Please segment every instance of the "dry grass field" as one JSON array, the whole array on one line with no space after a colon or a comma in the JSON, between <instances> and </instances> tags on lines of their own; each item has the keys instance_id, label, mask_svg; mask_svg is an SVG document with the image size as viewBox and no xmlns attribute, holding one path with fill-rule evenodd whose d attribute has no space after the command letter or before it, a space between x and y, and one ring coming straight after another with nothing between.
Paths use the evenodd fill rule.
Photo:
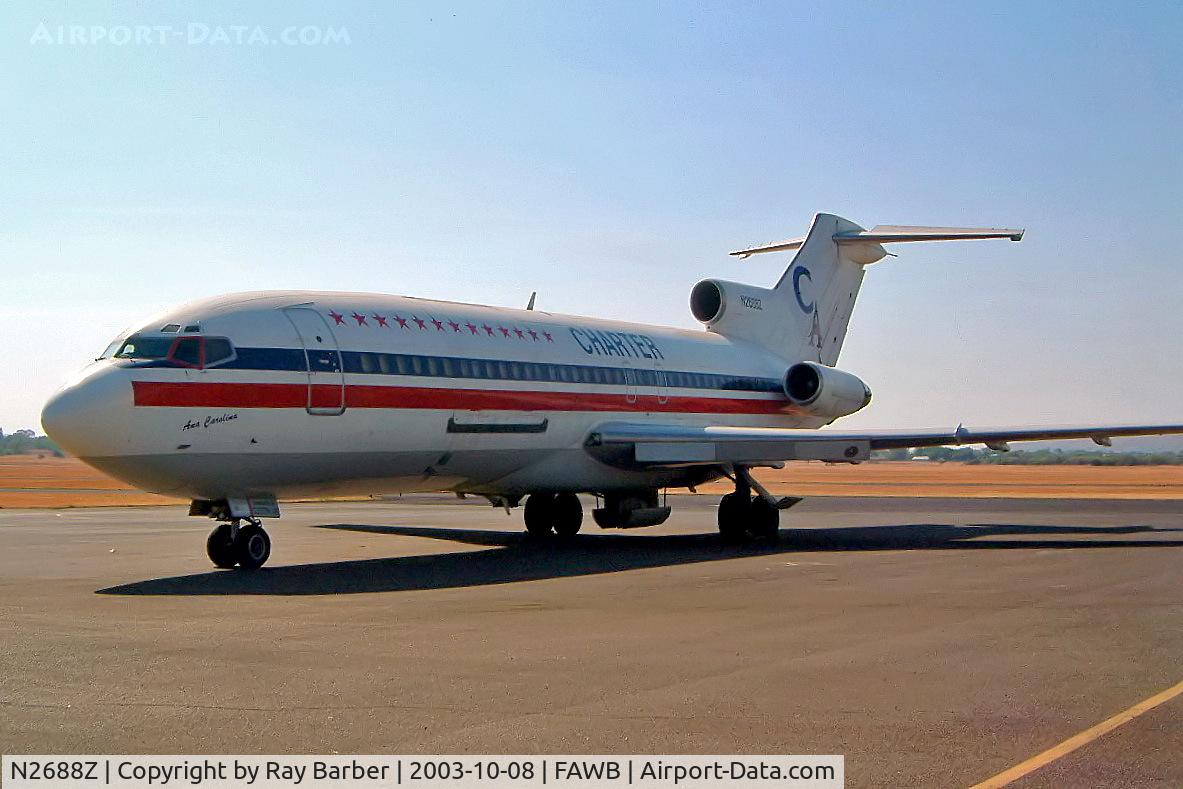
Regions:
<instances>
[{"instance_id":1,"label":"dry grass field","mask_svg":"<svg viewBox=\"0 0 1183 789\"><path fill-rule=\"evenodd\" d=\"M73 458L57 458L50 456L14 455L0 457L0 508L46 508L116 506L177 503L175 499L144 493L99 472Z\"/></svg>"},{"instance_id":2,"label":"dry grass field","mask_svg":"<svg viewBox=\"0 0 1183 789\"><path fill-rule=\"evenodd\" d=\"M853 466L805 462L789 464L782 470L764 469L756 474L776 494L806 496L869 496L993 498L1183 499L1183 466L1096 467L1090 466L1003 466L901 462L878 462ZM0 456L0 508L52 508L168 504L178 500L137 491L71 458L29 456ZM723 482L700 487L699 493L722 494L728 487Z\"/></svg>"}]
</instances>

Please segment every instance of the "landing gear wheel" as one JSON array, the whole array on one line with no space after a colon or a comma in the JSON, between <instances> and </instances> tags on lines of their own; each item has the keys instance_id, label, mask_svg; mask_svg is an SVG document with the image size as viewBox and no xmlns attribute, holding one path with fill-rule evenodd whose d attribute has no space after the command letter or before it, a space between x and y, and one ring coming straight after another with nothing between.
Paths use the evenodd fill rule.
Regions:
<instances>
[{"instance_id":1,"label":"landing gear wheel","mask_svg":"<svg viewBox=\"0 0 1183 789\"><path fill-rule=\"evenodd\" d=\"M762 497L757 496L751 503L746 526L747 536L754 541L766 544L773 544L779 539L779 510Z\"/></svg>"},{"instance_id":2,"label":"landing gear wheel","mask_svg":"<svg viewBox=\"0 0 1183 789\"><path fill-rule=\"evenodd\" d=\"M232 528L230 523L219 523L209 534L206 545L208 557L216 567L224 569L233 568L238 561L238 556L232 538Z\"/></svg>"},{"instance_id":3,"label":"landing gear wheel","mask_svg":"<svg viewBox=\"0 0 1183 789\"><path fill-rule=\"evenodd\" d=\"M581 503L575 493L560 493L555 497L552 507L552 518L554 531L559 537L566 538L574 537L580 530L583 518L583 511Z\"/></svg>"},{"instance_id":4,"label":"landing gear wheel","mask_svg":"<svg viewBox=\"0 0 1183 789\"><path fill-rule=\"evenodd\" d=\"M718 523L720 534L725 541L731 543L742 542L747 535L746 528L752 507L752 500L750 496L744 493L735 492L722 497L718 509Z\"/></svg>"},{"instance_id":5,"label":"landing gear wheel","mask_svg":"<svg viewBox=\"0 0 1183 789\"><path fill-rule=\"evenodd\" d=\"M241 568L254 570L262 566L269 558L271 547L271 541L265 530L259 525L252 523L240 527L234 545L237 553L238 563Z\"/></svg>"},{"instance_id":6,"label":"landing gear wheel","mask_svg":"<svg viewBox=\"0 0 1183 789\"><path fill-rule=\"evenodd\" d=\"M554 522L555 502L556 498L554 494L546 493L535 493L528 496L524 509L524 520L527 532L534 537L544 537L551 534Z\"/></svg>"}]
</instances>

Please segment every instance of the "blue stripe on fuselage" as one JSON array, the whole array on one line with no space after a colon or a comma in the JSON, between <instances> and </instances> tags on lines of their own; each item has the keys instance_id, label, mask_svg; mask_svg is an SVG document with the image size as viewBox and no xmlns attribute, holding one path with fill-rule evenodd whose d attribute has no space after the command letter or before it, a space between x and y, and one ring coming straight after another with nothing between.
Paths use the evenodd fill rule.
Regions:
<instances>
[{"instance_id":1,"label":"blue stripe on fuselage","mask_svg":"<svg viewBox=\"0 0 1183 789\"><path fill-rule=\"evenodd\" d=\"M369 352L341 351L343 372L354 374L493 380L531 381L734 391L781 392L783 387L779 379L686 371L566 364L530 361ZM296 348L262 348L238 347L235 358L209 369L228 369L303 372L307 370L304 350ZM137 367L169 367L166 361L138 362Z\"/></svg>"}]
</instances>

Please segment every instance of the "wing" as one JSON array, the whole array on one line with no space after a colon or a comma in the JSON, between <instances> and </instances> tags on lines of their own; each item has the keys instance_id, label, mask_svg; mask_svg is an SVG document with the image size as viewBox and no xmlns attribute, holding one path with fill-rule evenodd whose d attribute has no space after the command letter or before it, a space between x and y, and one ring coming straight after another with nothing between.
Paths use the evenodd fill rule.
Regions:
<instances>
[{"instance_id":1,"label":"wing","mask_svg":"<svg viewBox=\"0 0 1183 789\"><path fill-rule=\"evenodd\" d=\"M637 424L616 422L599 425L588 437L585 448L594 456L610 464L626 466L666 466L740 464L764 464L790 460L821 460L835 462L859 462L868 459L872 450L982 444L1000 451L1008 450L1010 442L1062 439L1090 439L1100 445L1108 446L1112 437L1176 434L1183 433L1183 425L1102 425L1067 427L1028 427L975 430L959 426L955 430L883 431L850 432L822 430L712 426L699 427L668 424Z\"/></svg>"}]
</instances>

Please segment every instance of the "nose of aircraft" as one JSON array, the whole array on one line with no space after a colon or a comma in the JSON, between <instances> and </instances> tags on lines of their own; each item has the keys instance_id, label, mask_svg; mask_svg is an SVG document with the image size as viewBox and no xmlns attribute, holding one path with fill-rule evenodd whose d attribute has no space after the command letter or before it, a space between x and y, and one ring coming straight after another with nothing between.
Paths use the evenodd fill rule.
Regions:
<instances>
[{"instance_id":1,"label":"nose of aircraft","mask_svg":"<svg viewBox=\"0 0 1183 789\"><path fill-rule=\"evenodd\" d=\"M124 390L130 388L118 380L117 371L107 368L100 368L86 372L79 380L68 384L51 397L42 410L41 421L46 434L66 451L78 457L104 456L117 453L121 438L118 420L113 418L129 395Z\"/></svg>"}]
</instances>

